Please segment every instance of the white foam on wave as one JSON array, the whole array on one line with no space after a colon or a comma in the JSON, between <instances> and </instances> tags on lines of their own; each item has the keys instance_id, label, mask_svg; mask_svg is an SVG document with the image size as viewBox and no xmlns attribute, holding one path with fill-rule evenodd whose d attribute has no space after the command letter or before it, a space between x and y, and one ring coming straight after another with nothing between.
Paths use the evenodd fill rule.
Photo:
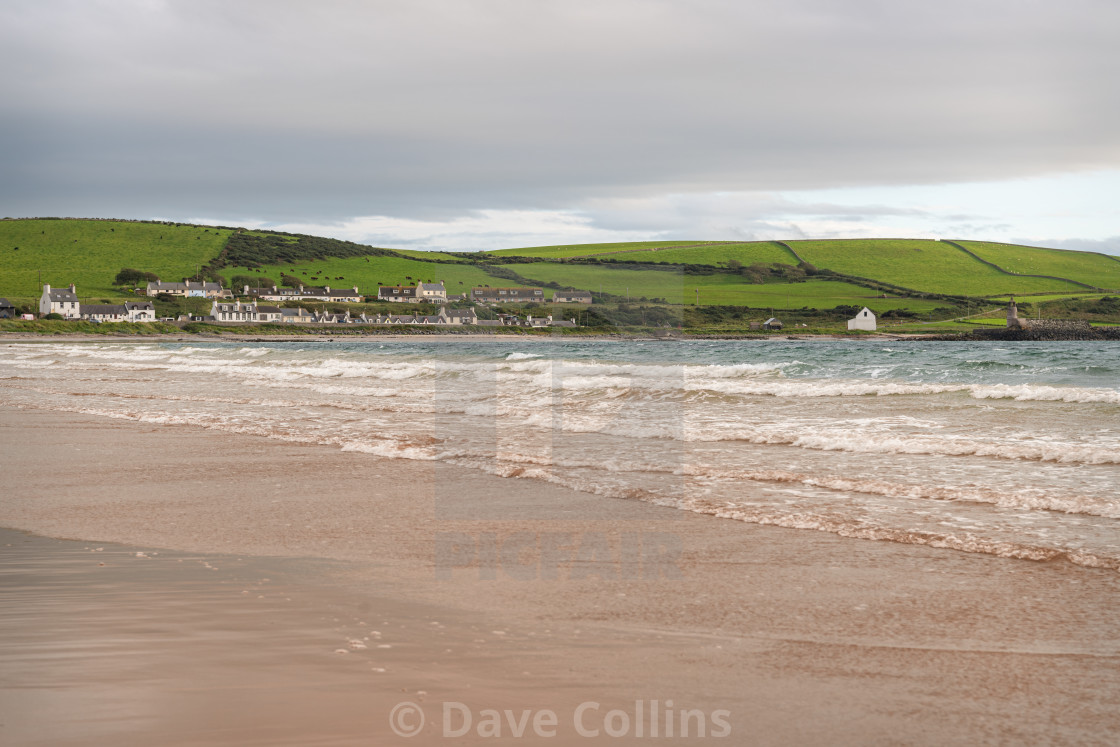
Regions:
<instances>
[{"instance_id":1,"label":"white foam on wave","mask_svg":"<svg viewBox=\"0 0 1120 747\"><path fill-rule=\"evenodd\" d=\"M516 383L519 387L582 392L600 391L615 397L628 393L655 392L662 394L711 392L726 396L800 398L930 395L965 392L974 399L1120 404L1120 391L1114 389L1052 386L1044 384L974 384L950 382L918 382L880 378L789 378L783 373L797 363L695 364L605 363L593 361L553 360L536 353L512 352L504 360L477 362L374 356L332 357L324 360L290 359L266 359L272 348L207 349L197 348L172 349L148 347L52 345L48 351L67 356L67 364L81 367L82 359L112 368L146 370L165 368L186 373L219 373L248 381L355 379L410 382L467 377L483 383ZM10 358L0 356L0 364L34 368L55 365L59 360L41 357L46 351L41 348Z\"/></svg>"},{"instance_id":2,"label":"white foam on wave","mask_svg":"<svg viewBox=\"0 0 1120 747\"><path fill-rule=\"evenodd\" d=\"M1023 460L1073 464L1120 464L1120 452L1112 445L1095 446L1053 441L1029 440L1004 440L998 441L978 440L966 437L927 435L906 437L876 434L874 438L858 438L851 430L809 429L803 431L774 429L735 429L721 432L703 431L692 431L685 434L684 441L730 441L737 440L760 444L785 445L822 451L835 451L866 454L902 454L948 456L977 456L1013 460Z\"/></svg>"},{"instance_id":3,"label":"white foam on wave","mask_svg":"<svg viewBox=\"0 0 1120 747\"><path fill-rule=\"evenodd\" d=\"M812 512L783 513L779 511L731 506L701 499L683 500L678 507L694 512L751 523L826 532L845 537L920 545L1007 558L1040 561L1064 560L1085 567L1120 570L1120 556L1063 547L1048 547L1040 545L996 540L967 533L940 533L879 525L863 521L831 517Z\"/></svg>"},{"instance_id":4,"label":"white foam on wave","mask_svg":"<svg viewBox=\"0 0 1120 747\"><path fill-rule=\"evenodd\" d=\"M997 540L963 530L955 532L920 531L886 524L891 515L873 519L829 515L813 510L740 504L706 498L694 491L682 497L660 494L623 482L596 479L593 470L655 472L665 468L620 460L556 460L551 457L505 452L494 455L451 447L436 440L404 435L378 439L365 434L360 440L330 431L300 429L280 430L281 423L247 421L222 413L166 413L147 410L116 410L94 407L50 407L52 409L155 424L188 425L230 433L260 436L284 442L332 445L345 451L422 461L442 460L504 477L539 480L597 495L635 500L752 523L829 532L846 537L915 544L1021 559L1044 560L1062 559L1088 567L1120 569L1120 559L1105 552L1039 544ZM954 493L948 489L893 485L880 481L836 477L804 475L786 471L720 471L717 467L681 467L678 473L707 478L799 483L830 490L859 492L929 500L966 500L988 502L1007 507L1056 510L1116 517L1116 508L1099 500L1068 498L1064 501L1047 495L1001 498L979 491Z\"/></svg>"},{"instance_id":5,"label":"white foam on wave","mask_svg":"<svg viewBox=\"0 0 1120 747\"><path fill-rule=\"evenodd\" d=\"M607 484L599 480L587 480L548 467L513 464L483 460L460 459L455 462L502 477L539 480L582 492L618 499L636 500L712 516L757 524L826 532L845 537L919 545L1008 558L1042 561L1063 560L1086 567L1120 570L1120 555L1069 548L997 540L970 533L940 533L888 526L852 518L835 517L809 511L737 505L698 497L673 497L655 494L641 488Z\"/></svg>"},{"instance_id":6,"label":"white foam on wave","mask_svg":"<svg viewBox=\"0 0 1120 747\"><path fill-rule=\"evenodd\" d=\"M862 477L856 478L815 474L811 475L787 470L729 470L703 464L684 466L673 470L674 474L719 479L723 481L740 483L745 481L798 484L844 493L860 493L915 500L927 500L943 502L962 502L994 505L1003 508L1042 510L1120 519L1120 501L1085 495L1053 494L1040 489L1010 492L972 487L890 482Z\"/></svg>"},{"instance_id":7,"label":"white foam on wave","mask_svg":"<svg viewBox=\"0 0 1120 747\"><path fill-rule=\"evenodd\" d=\"M0 358L0 365L8 365L23 368L46 368L59 362L56 359L35 357L37 358L24 358L12 359Z\"/></svg>"},{"instance_id":8,"label":"white foam on wave","mask_svg":"<svg viewBox=\"0 0 1120 747\"><path fill-rule=\"evenodd\" d=\"M1095 403L1120 404L1120 391L1105 389L1059 387L1040 385L974 385L970 387L971 397L978 399L1012 399L1020 401L1046 401L1076 403Z\"/></svg>"}]
</instances>

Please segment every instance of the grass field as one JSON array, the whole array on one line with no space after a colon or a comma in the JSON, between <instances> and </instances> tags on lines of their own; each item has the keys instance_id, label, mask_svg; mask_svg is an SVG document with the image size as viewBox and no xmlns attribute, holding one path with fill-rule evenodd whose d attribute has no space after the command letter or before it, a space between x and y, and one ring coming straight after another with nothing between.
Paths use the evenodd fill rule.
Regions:
<instances>
[{"instance_id":1,"label":"grass field","mask_svg":"<svg viewBox=\"0 0 1120 747\"><path fill-rule=\"evenodd\" d=\"M659 247L666 247L696 244L696 241L650 241L639 242L549 246L499 250L486 252L488 254L499 255L551 258L583 257L634 250L647 250Z\"/></svg>"},{"instance_id":2,"label":"grass field","mask_svg":"<svg viewBox=\"0 0 1120 747\"><path fill-rule=\"evenodd\" d=\"M987 296L1012 293L1059 292L1066 291L1073 293L1084 292L1084 288L1067 282L1037 278L1021 278L1005 274L976 260L961 250L943 242L928 240L877 239L869 240L794 241L789 243L804 260L820 268L878 280L895 285L927 292L977 296Z\"/></svg>"},{"instance_id":3,"label":"grass field","mask_svg":"<svg viewBox=\"0 0 1120 747\"><path fill-rule=\"evenodd\" d=\"M1096 300L1111 294L1105 293L1085 293L1083 294L1054 294L1008 295L993 297L987 300L1001 303L1005 305L1013 298L1020 302L1039 303L1050 301L1073 299Z\"/></svg>"},{"instance_id":4,"label":"grass field","mask_svg":"<svg viewBox=\"0 0 1120 747\"><path fill-rule=\"evenodd\" d=\"M648 263L697 264L715 266L724 266L732 260L737 261L744 265L780 263L790 265L797 265L797 259L785 248L775 242L746 242L740 243L720 244L627 252L620 254L604 255L602 259L614 259L620 262L634 261Z\"/></svg>"},{"instance_id":5,"label":"grass field","mask_svg":"<svg viewBox=\"0 0 1120 747\"><path fill-rule=\"evenodd\" d=\"M376 295L378 285L392 285L417 281L432 282L443 281L449 294L463 293L476 285L504 286L513 284L487 274L477 266L468 264L445 264L393 257L351 257L311 261L295 264L261 266L261 272L242 267L225 267L220 272L227 278L238 274L267 276L279 283L281 272L301 278L308 287L328 285L334 288L348 288L357 285L365 295Z\"/></svg>"},{"instance_id":6,"label":"grass field","mask_svg":"<svg viewBox=\"0 0 1120 747\"><path fill-rule=\"evenodd\" d=\"M121 336L139 336L177 333L181 330L176 326L160 322L144 323L115 322L97 323L86 321L62 320L47 320L43 319L31 321L0 319L0 332L31 333L45 335L90 334Z\"/></svg>"},{"instance_id":7,"label":"grass field","mask_svg":"<svg viewBox=\"0 0 1120 747\"><path fill-rule=\"evenodd\" d=\"M533 285L557 284L639 301L643 297L694 305L698 288L700 305L735 305L766 309L832 308L839 305L867 306L878 313L899 307L923 314L947 303L936 299L881 298L877 292L836 279L813 278L803 283L751 284L728 264L796 264L797 258L778 242L653 241L508 249L479 255L524 256L537 261L494 266L493 270L517 273ZM228 230L199 226L114 221L29 219L0 221L0 295L19 303L39 298L39 278L55 287L75 283L87 304L122 298L111 282L122 266L155 273L168 282L182 279L218 256L230 235ZM800 256L818 267L926 292L990 297L993 302L1013 294L1024 303L1100 296L1067 281L1007 275L943 241L895 240L790 241ZM277 263L276 257L293 254L242 244L240 255L246 263L258 256L272 263L255 269L231 266L218 270L227 280L236 275L267 276L278 282L284 273L299 277L307 286L357 287L366 295L376 294L376 285L442 280L453 296L479 285L502 286L520 284L491 275L484 266L448 254L403 250L396 256L363 256ZM1050 275L1120 289L1120 261L1090 253L964 241L960 243L995 265L1019 272ZM304 257L346 254L365 247L313 237L290 237ZM703 265L719 269L710 275L688 274L668 267L651 268L665 263ZM569 258L591 256L616 262L581 264L560 261Z\"/></svg>"},{"instance_id":8,"label":"grass field","mask_svg":"<svg viewBox=\"0 0 1120 747\"><path fill-rule=\"evenodd\" d=\"M957 241L985 260L993 263L1008 271L1025 274L1037 274L1057 276L1107 289L1120 289L1120 261L1098 254L972 241Z\"/></svg>"},{"instance_id":9,"label":"grass field","mask_svg":"<svg viewBox=\"0 0 1120 747\"><path fill-rule=\"evenodd\" d=\"M441 252L403 249L393 249L394 252L411 258L425 260L423 259L438 260L463 261L464 258Z\"/></svg>"},{"instance_id":10,"label":"grass field","mask_svg":"<svg viewBox=\"0 0 1120 747\"><path fill-rule=\"evenodd\" d=\"M554 282L588 290L595 294L603 292L637 301L640 297L663 298L670 303L695 304L698 287L700 305L736 305L778 309L810 307L832 308L838 305L867 306L877 312L897 308L907 308L921 312L944 306L944 302L921 299L876 298L873 291L849 283L814 279L806 282L756 285L745 282L741 276L729 274L687 275L680 272L552 263L535 263L514 266L519 274L538 283Z\"/></svg>"},{"instance_id":11,"label":"grass field","mask_svg":"<svg viewBox=\"0 0 1120 747\"><path fill-rule=\"evenodd\" d=\"M81 297L93 294L120 297L112 285L112 280L123 266L155 273L163 280L176 281L195 273L197 266L204 264L217 255L225 244L230 231L198 226L75 220L0 220L0 294L21 297L36 297L40 295L39 272L44 283L60 288L75 282Z\"/></svg>"},{"instance_id":12,"label":"grass field","mask_svg":"<svg viewBox=\"0 0 1120 747\"><path fill-rule=\"evenodd\" d=\"M3 292L18 296L39 296L39 271L44 282L58 287L74 283L84 292L118 296L111 282L119 270L125 266L156 273L163 279L174 281L195 273L196 267L213 259L225 244L229 231L198 226L68 220L28 220L24 221L0 221L0 254L3 258Z\"/></svg>"}]
</instances>

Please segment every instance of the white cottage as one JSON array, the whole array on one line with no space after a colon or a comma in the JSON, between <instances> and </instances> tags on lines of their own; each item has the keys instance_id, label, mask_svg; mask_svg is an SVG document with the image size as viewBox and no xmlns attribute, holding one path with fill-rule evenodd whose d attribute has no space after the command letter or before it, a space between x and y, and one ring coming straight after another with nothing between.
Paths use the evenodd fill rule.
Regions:
<instances>
[{"instance_id":1,"label":"white cottage","mask_svg":"<svg viewBox=\"0 0 1120 747\"><path fill-rule=\"evenodd\" d=\"M872 331L876 331L877 327L876 315L869 309L865 306L856 316L847 322L847 329L850 331L855 330Z\"/></svg>"},{"instance_id":2,"label":"white cottage","mask_svg":"<svg viewBox=\"0 0 1120 747\"><path fill-rule=\"evenodd\" d=\"M80 303L76 295L76 289L72 283L67 289L52 289L49 284L43 286L43 291L39 303L39 310L41 315L56 313L67 319L80 319Z\"/></svg>"},{"instance_id":3,"label":"white cottage","mask_svg":"<svg viewBox=\"0 0 1120 747\"><path fill-rule=\"evenodd\" d=\"M447 302L447 295L445 287L442 282L434 283L426 283L420 282L417 286L416 294L419 298L419 300L424 302L442 304Z\"/></svg>"},{"instance_id":4,"label":"white cottage","mask_svg":"<svg viewBox=\"0 0 1120 747\"><path fill-rule=\"evenodd\" d=\"M268 323L282 321L282 311L279 307L262 305L254 303L220 303L215 301L212 306L211 317L217 322L235 322Z\"/></svg>"}]
</instances>

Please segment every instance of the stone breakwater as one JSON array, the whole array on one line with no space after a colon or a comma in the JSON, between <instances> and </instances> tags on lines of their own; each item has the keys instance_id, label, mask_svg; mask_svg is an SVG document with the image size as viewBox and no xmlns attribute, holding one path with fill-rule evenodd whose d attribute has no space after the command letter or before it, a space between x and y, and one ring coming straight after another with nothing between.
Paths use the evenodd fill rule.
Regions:
<instances>
[{"instance_id":1,"label":"stone breakwater","mask_svg":"<svg viewBox=\"0 0 1120 747\"><path fill-rule=\"evenodd\" d=\"M979 329L971 332L957 335L943 335L924 339L947 340L1043 341L1088 341L1111 340L1120 341L1120 327L1093 327L1083 321L1045 320L1030 320L1029 325L1024 328Z\"/></svg>"}]
</instances>

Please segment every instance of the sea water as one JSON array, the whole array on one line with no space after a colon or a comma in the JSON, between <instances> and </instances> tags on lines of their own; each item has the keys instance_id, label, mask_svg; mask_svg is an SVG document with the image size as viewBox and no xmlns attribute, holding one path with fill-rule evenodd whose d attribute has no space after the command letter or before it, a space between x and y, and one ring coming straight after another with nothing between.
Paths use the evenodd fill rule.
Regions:
<instances>
[{"instance_id":1,"label":"sea water","mask_svg":"<svg viewBox=\"0 0 1120 747\"><path fill-rule=\"evenodd\" d=\"M424 460L456 469L474 469L509 478L510 490L531 491L538 480L612 499L638 500L733 520L835 533L850 538L911 543L1031 560L1059 560L1120 570L1120 346L1107 343L995 343L819 340L610 342L465 338L461 341L290 341L255 343L27 343L0 346L0 406L63 411L309 443L391 459Z\"/></svg>"}]
</instances>

